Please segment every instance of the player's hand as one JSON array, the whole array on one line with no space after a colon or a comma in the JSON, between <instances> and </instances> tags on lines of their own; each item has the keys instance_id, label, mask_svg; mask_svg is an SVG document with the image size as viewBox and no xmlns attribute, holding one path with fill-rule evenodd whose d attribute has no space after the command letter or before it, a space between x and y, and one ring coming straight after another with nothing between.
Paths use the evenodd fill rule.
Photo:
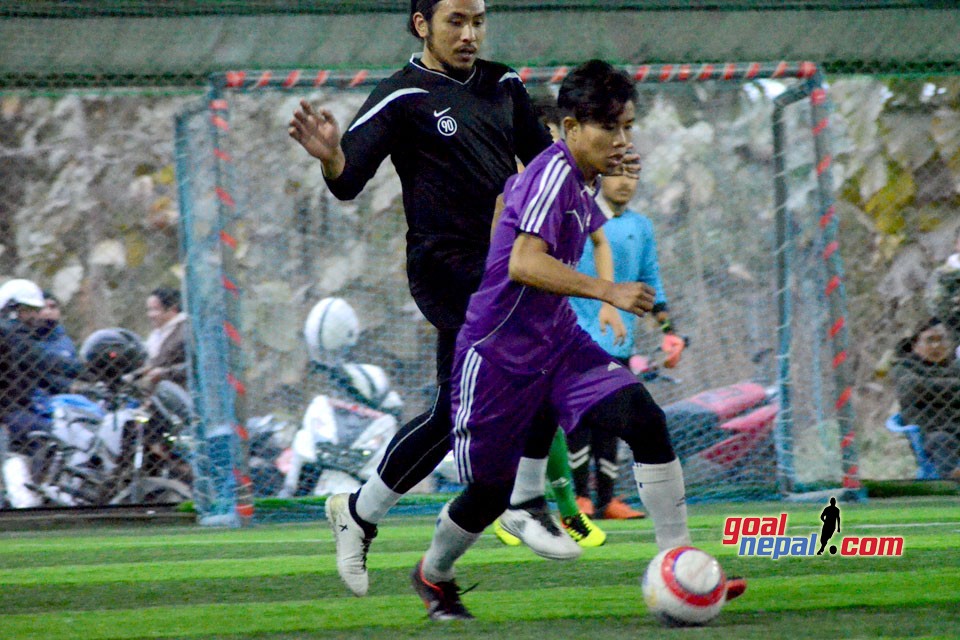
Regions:
<instances>
[{"instance_id":1,"label":"player's hand","mask_svg":"<svg viewBox=\"0 0 960 640\"><path fill-rule=\"evenodd\" d=\"M655 290L647 284L638 282L611 283L611 294L607 301L614 306L634 314L640 316L652 310L654 304Z\"/></svg>"},{"instance_id":2,"label":"player's hand","mask_svg":"<svg viewBox=\"0 0 960 640\"><path fill-rule=\"evenodd\" d=\"M613 306L607 303L601 304L598 317L602 334L606 334L607 326L613 331L614 339L614 344L618 345L624 342L627 334L626 327L622 320L621 316Z\"/></svg>"},{"instance_id":3,"label":"player's hand","mask_svg":"<svg viewBox=\"0 0 960 640\"><path fill-rule=\"evenodd\" d=\"M640 155L633 150L633 145L631 142L628 146L627 151L620 163L610 172L603 175L612 176L626 176L635 179L639 179L642 166L641 163Z\"/></svg>"},{"instance_id":4,"label":"player's hand","mask_svg":"<svg viewBox=\"0 0 960 640\"><path fill-rule=\"evenodd\" d=\"M314 110L306 100L301 100L299 109L295 111L288 127L288 135L303 146L308 153L325 163L335 162L342 154L339 125L331 112L325 109Z\"/></svg>"},{"instance_id":5,"label":"player's hand","mask_svg":"<svg viewBox=\"0 0 960 640\"><path fill-rule=\"evenodd\" d=\"M625 155L621 164L621 174L635 179L639 179L641 170L641 162L639 154L631 151L631 152Z\"/></svg>"}]
</instances>

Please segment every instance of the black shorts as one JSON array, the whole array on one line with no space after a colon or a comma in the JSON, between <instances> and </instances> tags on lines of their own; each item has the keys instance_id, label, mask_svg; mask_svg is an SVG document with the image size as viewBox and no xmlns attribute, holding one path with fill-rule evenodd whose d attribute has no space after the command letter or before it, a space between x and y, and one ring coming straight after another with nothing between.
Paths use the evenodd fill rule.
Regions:
<instances>
[{"instance_id":1,"label":"black shorts","mask_svg":"<svg viewBox=\"0 0 960 640\"><path fill-rule=\"evenodd\" d=\"M442 245L437 241L425 241L410 249L407 261L407 271L410 290L415 302L428 321L439 330L458 331L463 324L470 296L478 289L484 270L487 248L465 248L461 246Z\"/></svg>"},{"instance_id":2,"label":"black shorts","mask_svg":"<svg viewBox=\"0 0 960 640\"><path fill-rule=\"evenodd\" d=\"M427 319L438 331L436 362L438 383L443 384L450 379L457 334L464 321L470 297L478 288L483 274L486 255L485 248L468 248L446 245L440 247L440 240L421 242L409 251L407 269L410 291L418 307Z\"/></svg>"}]
</instances>

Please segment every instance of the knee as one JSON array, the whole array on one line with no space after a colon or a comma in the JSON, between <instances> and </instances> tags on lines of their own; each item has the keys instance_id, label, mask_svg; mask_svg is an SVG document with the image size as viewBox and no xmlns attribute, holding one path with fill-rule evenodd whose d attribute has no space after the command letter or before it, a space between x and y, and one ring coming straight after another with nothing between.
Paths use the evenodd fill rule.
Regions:
<instances>
[{"instance_id":1,"label":"knee","mask_svg":"<svg viewBox=\"0 0 960 640\"><path fill-rule=\"evenodd\" d=\"M605 400L591 412L592 428L608 430L615 436L624 440L630 447L637 462L655 464L670 462L676 457L671 443L665 414L642 385L638 384L625 388Z\"/></svg>"}]
</instances>

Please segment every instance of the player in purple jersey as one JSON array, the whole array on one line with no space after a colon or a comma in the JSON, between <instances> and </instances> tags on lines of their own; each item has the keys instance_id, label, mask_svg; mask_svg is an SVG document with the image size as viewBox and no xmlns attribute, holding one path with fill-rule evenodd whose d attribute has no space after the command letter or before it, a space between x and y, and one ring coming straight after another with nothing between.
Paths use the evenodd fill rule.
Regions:
<instances>
[{"instance_id":1,"label":"player in purple jersey","mask_svg":"<svg viewBox=\"0 0 960 640\"><path fill-rule=\"evenodd\" d=\"M454 451L465 490L441 510L431 545L412 573L412 584L434 620L471 619L454 578L454 564L507 506L518 463L531 430L546 428L533 417L545 409L567 433L580 423L593 429L609 430L629 444L635 457L634 473L641 498L652 518L659 549L689 544L683 475L668 434L664 413L633 375L595 343L579 326L566 296L595 298L639 316L652 310L655 291L645 283L604 280L578 273L575 269L588 236L600 247L605 243L601 226L605 219L594 199L599 175L617 170L630 150L637 92L627 74L595 59L576 68L562 83L558 99L564 138L538 155L504 192L505 207L495 230L480 287L470 300L466 321L458 337L453 381ZM740 594L739 584L728 590L728 597Z\"/></svg>"}]
</instances>

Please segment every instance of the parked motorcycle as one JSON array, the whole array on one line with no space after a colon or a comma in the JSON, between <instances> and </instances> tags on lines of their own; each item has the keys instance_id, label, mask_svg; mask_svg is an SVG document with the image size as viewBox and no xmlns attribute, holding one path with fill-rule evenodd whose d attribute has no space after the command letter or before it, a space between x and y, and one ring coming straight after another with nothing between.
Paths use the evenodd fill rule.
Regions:
<instances>
[{"instance_id":1,"label":"parked motorcycle","mask_svg":"<svg viewBox=\"0 0 960 640\"><path fill-rule=\"evenodd\" d=\"M286 474L280 496L316 495L320 496L353 491L372 475L382 459L387 445L398 428L397 412L403 406L399 395L389 390L389 380L382 368L375 365L350 363L342 366L332 377L340 380L339 389L314 397L304 414L302 425L295 435L292 445L280 463Z\"/></svg>"},{"instance_id":2,"label":"parked motorcycle","mask_svg":"<svg viewBox=\"0 0 960 640\"><path fill-rule=\"evenodd\" d=\"M374 472L398 426L398 420L403 403L399 395L393 390L387 373L378 365L339 362L359 338L359 324L353 308L341 298L324 298L311 309L304 327L304 333L312 363L312 374L324 378L325 392L315 396L306 408L303 419L290 447L277 462L285 476L279 496L324 495L356 490Z\"/></svg>"},{"instance_id":3,"label":"parked motorcycle","mask_svg":"<svg viewBox=\"0 0 960 640\"><path fill-rule=\"evenodd\" d=\"M774 476L775 460L773 430L779 408L776 388L764 386L752 381L742 381L737 383L703 391L684 399L662 406L675 451L684 467L687 484L726 482L770 483ZM681 382L664 371L661 365L640 358L631 361L631 368L647 385L659 383L677 384ZM618 488L633 491L632 454L622 442L619 453L621 461Z\"/></svg>"},{"instance_id":4,"label":"parked motorcycle","mask_svg":"<svg viewBox=\"0 0 960 640\"><path fill-rule=\"evenodd\" d=\"M193 418L192 400L184 389L171 381L162 380L148 393L137 387L129 377L146 361L146 350L139 337L125 329L106 329L95 332L83 344L80 351L86 384L83 393L54 395L49 398L50 431L30 433L28 447L31 461L29 479L22 484L44 504L67 506L181 502L191 497L190 471L177 440Z\"/></svg>"}]
</instances>

